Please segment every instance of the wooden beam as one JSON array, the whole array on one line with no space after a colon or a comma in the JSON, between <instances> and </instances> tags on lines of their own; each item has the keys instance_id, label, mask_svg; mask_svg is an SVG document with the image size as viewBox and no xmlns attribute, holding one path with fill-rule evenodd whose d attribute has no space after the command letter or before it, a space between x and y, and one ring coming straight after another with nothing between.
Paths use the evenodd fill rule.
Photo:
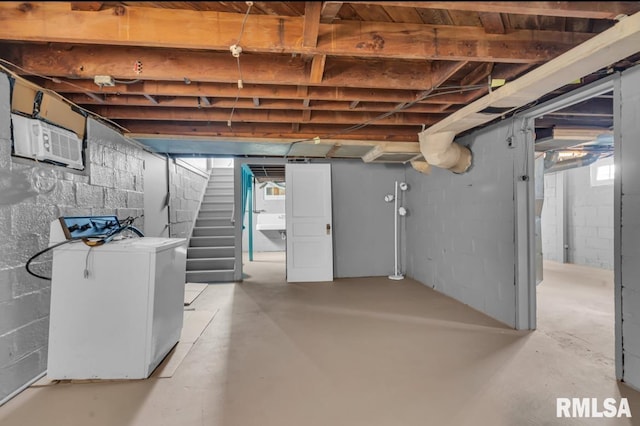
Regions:
<instances>
[{"instance_id":1,"label":"wooden beam","mask_svg":"<svg viewBox=\"0 0 640 426\"><path fill-rule=\"evenodd\" d=\"M296 133L298 133L300 129L300 123L292 123L292 131Z\"/></svg>"},{"instance_id":2,"label":"wooden beam","mask_svg":"<svg viewBox=\"0 0 640 426\"><path fill-rule=\"evenodd\" d=\"M353 3L386 6L431 9L455 10L492 13L498 11L511 14L552 16L594 19L613 19L622 14L630 15L638 11L638 5L633 2L604 2L582 1L547 2L535 1L526 2L512 1L497 1L493 2L477 1L408 2L398 1L358 1Z\"/></svg>"},{"instance_id":3,"label":"wooden beam","mask_svg":"<svg viewBox=\"0 0 640 426\"><path fill-rule=\"evenodd\" d=\"M319 125L309 124L299 125L299 133L293 138L291 134L292 127L291 123L236 123L230 128L226 125L226 120L222 122L185 122L124 120L117 123L128 129L130 133L137 134L172 136L181 135L190 137L199 136L242 137L253 138L254 143L256 139L283 138L294 139L307 138L311 139L317 136L332 135L337 133L336 127L332 125ZM417 143L421 126L404 126L396 127L371 125L358 130L334 136L334 140L364 141L368 140L375 141L408 142Z\"/></svg>"},{"instance_id":4,"label":"wooden beam","mask_svg":"<svg viewBox=\"0 0 640 426\"><path fill-rule=\"evenodd\" d=\"M90 92L88 92L84 94L99 104L105 104L106 102L105 98L97 95Z\"/></svg>"},{"instance_id":5,"label":"wooden beam","mask_svg":"<svg viewBox=\"0 0 640 426\"><path fill-rule=\"evenodd\" d=\"M312 61L311 70L309 80L309 84L321 84L322 82L326 60L326 55L315 55Z\"/></svg>"},{"instance_id":6,"label":"wooden beam","mask_svg":"<svg viewBox=\"0 0 640 426\"><path fill-rule=\"evenodd\" d=\"M486 33L491 34L505 34L505 27L500 13L494 13L480 12L478 15Z\"/></svg>"},{"instance_id":7,"label":"wooden beam","mask_svg":"<svg viewBox=\"0 0 640 426\"><path fill-rule=\"evenodd\" d=\"M333 22L340 10L345 2L324 1L322 4L321 16L320 23L330 24Z\"/></svg>"},{"instance_id":8,"label":"wooden beam","mask_svg":"<svg viewBox=\"0 0 640 426\"><path fill-rule=\"evenodd\" d=\"M428 135L442 132L452 132L456 134L484 124L500 117L584 76L588 75L638 52L640 41L640 12L621 21L615 26L595 36L590 40L529 72L523 76L503 86L452 114L426 130ZM486 113L487 108L497 108L502 112L496 113Z\"/></svg>"},{"instance_id":9,"label":"wooden beam","mask_svg":"<svg viewBox=\"0 0 640 426\"><path fill-rule=\"evenodd\" d=\"M143 96L154 105L158 105L159 103L153 96L146 94L143 95Z\"/></svg>"},{"instance_id":10,"label":"wooden beam","mask_svg":"<svg viewBox=\"0 0 640 426\"><path fill-rule=\"evenodd\" d=\"M316 47L303 47L304 17L260 15L259 19L247 19L242 42L244 52L288 54L319 54L350 57L433 60L437 59L491 62L539 62L546 61L593 36L589 33L574 33L555 31L513 30L501 35L486 34L483 28L400 23L344 21L319 25ZM61 2L47 2L29 3L34 5L28 14L23 13L20 2L0 2L0 39L19 41L130 46L219 51L229 57L229 48L244 18L244 14L143 7L123 7L123 14L114 14L112 10L93 12L70 11L67 5ZM166 31L168 21L172 28L189 28L189 31ZM143 73L152 68L145 65ZM494 8L491 12L502 9Z\"/></svg>"},{"instance_id":11,"label":"wooden beam","mask_svg":"<svg viewBox=\"0 0 640 426\"><path fill-rule=\"evenodd\" d=\"M297 87L297 97L302 98L306 98L308 94L309 89L308 86L304 85L300 85L298 86Z\"/></svg>"},{"instance_id":12,"label":"wooden beam","mask_svg":"<svg viewBox=\"0 0 640 426\"><path fill-rule=\"evenodd\" d=\"M322 3L317 1L305 1L305 11L303 25L303 47L314 48L317 46L318 33L320 22Z\"/></svg>"},{"instance_id":13,"label":"wooden beam","mask_svg":"<svg viewBox=\"0 0 640 426\"><path fill-rule=\"evenodd\" d=\"M102 2L88 1L83 1L79 2L71 2L70 4L71 10L78 11L99 11L101 8L103 4Z\"/></svg>"},{"instance_id":14,"label":"wooden beam","mask_svg":"<svg viewBox=\"0 0 640 426\"><path fill-rule=\"evenodd\" d=\"M202 107L211 107L221 109L230 109L234 107L241 109L256 109L302 110L306 108L298 99L281 99L239 98L237 102L232 98L220 98L214 103L205 104L201 99L207 97L179 96L181 97L158 98L159 107L187 108ZM63 97L78 105L142 106L148 106L148 101L141 95L116 95L110 94L100 96L89 92L81 94L68 94ZM325 101L313 101L313 110L339 111L350 111L357 107L359 112L385 112L395 109L399 104L390 102ZM406 110L406 112L425 113L437 113L442 111L441 105L417 103ZM407 104L403 102L401 106Z\"/></svg>"},{"instance_id":15,"label":"wooden beam","mask_svg":"<svg viewBox=\"0 0 640 426\"><path fill-rule=\"evenodd\" d=\"M467 62L436 62L431 64L431 72L428 74L431 79L430 85L431 84L430 88L437 88L443 84L467 64Z\"/></svg>"},{"instance_id":16,"label":"wooden beam","mask_svg":"<svg viewBox=\"0 0 640 426\"><path fill-rule=\"evenodd\" d=\"M183 75L189 75L191 82L237 83L237 63L229 54L182 51L164 51L155 49L97 46L76 46L71 50L59 46L47 45L15 45L0 45L0 56L31 73L60 77L93 79L94 75L112 75L115 79L132 80L143 78L147 80L183 81ZM322 86L362 88L420 90L430 88L432 80L427 72L418 72L411 66L400 61L380 61L374 65L365 61L348 59L336 59L327 64L322 82L317 84ZM307 66L301 58L291 58L280 55L247 55L242 58L243 84L307 85L309 80ZM142 74L137 74L130 65L139 60L143 65Z\"/></svg>"},{"instance_id":17,"label":"wooden beam","mask_svg":"<svg viewBox=\"0 0 640 426\"><path fill-rule=\"evenodd\" d=\"M372 121L381 126L412 126L424 124L432 124L443 118L443 114L430 114L400 113L380 119L376 119L380 114L365 112L314 111L313 116L310 109L302 110L302 117L298 111L276 110L265 111L261 110L247 110L235 109L233 118L233 122L258 122L280 123L307 122L319 124L342 124L349 125ZM100 116L115 120L155 120L162 121L167 120L172 121L226 121L230 118L227 110L187 108L129 107L99 106L93 106L92 111Z\"/></svg>"},{"instance_id":18,"label":"wooden beam","mask_svg":"<svg viewBox=\"0 0 640 426\"><path fill-rule=\"evenodd\" d=\"M45 88L63 94L97 92L107 94L125 94L140 95L147 93L156 96L214 96L218 98L236 98L238 91L236 84L216 83L196 83L188 85L178 82L154 81L144 81L138 84L125 85L117 84L113 87L104 87L99 90L92 80L73 80L58 79L60 83L45 80L40 84ZM346 101L351 102L354 98L363 101L377 102L383 100L387 102L412 102L420 95L421 91L392 89L386 90L380 89L376 90L342 87L320 87L268 85L247 85L240 91L243 97L258 97L262 99L304 99L332 101ZM475 92L433 96L423 103L430 104L466 104L477 97ZM505 78L498 74L497 78Z\"/></svg>"},{"instance_id":19,"label":"wooden beam","mask_svg":"<svg viewBox=\"0 0 640 426\"><path fill-rule=\"evenodd\" d=\"M460 86L465 86L474 85L482 82L489 83L487 79L491 73L493 69L494 65L493 63L485 63L478 66L472 71L461 79Z\"/></svg>"},{"instance_id":20,"label":"wooden beam","mask_svg":"<svg viewBox=\"0 0 640 426\"><path fill-rule=\"evenodd\" d=\"M302 104L304 108L309 108L310 104L310 98L306 98L304 99Z\"/></svg>"}]
</instances>

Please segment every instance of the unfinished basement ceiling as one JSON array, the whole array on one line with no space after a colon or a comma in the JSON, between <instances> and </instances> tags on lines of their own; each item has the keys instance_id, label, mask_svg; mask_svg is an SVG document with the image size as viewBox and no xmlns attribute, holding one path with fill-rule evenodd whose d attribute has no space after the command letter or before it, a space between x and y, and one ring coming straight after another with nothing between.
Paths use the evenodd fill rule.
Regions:
<instances>
[{"instance_id":1,"label":"unfinished basement ceiling","mask_svg":"<svg viewBox=\"0 0 640 426\"><path fill-rule=\"evenodd\" d=\"M252 7L244 2L0 2L0 57L5 68L120 126L124 133L159 152L175 155L222 155L335 158L360 158L368 162L404 162L421 157L417 134L491 92L490 82L511 82L614 26L620 20L640 11L640 2L253 2ZM536 121L541 133L569 129L605 128L612 125L610 116L602 113L605 101L597 100ZM541 102L636 64L640 56L636 54L583 77L546 95Z\"/></svg>"}]
</instances>

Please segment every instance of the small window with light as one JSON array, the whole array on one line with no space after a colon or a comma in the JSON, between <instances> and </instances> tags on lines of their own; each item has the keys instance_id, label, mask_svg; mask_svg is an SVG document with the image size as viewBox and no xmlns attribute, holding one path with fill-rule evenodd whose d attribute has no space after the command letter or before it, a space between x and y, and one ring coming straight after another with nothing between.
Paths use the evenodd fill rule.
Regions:
<instances>
[{"instance_id":1,"label":"small window with light","mask_svg":"<svg viewBox=\"0 0 640 426\"><path fill-rule=\"evenodd\" d=\"M612 185L614 181L615 171L614 158L612 156L597 161L590 165L591 186L597 186Z\"/></svg>"}]
</instances>

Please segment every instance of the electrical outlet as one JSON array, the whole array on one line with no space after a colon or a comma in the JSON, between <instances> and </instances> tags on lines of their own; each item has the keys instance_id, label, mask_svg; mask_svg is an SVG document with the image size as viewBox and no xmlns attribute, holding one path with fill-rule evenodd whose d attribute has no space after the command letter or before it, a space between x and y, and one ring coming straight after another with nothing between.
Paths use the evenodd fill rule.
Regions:
<instances>
[{"instance_id":1,"label":"electrical outlet","mask_svg":"<svg viewBox=\"0 0 640 426\"><path fill-rule=\"evenodd\" d=\"M115 86L115 82L113 77L112 76L104 75L96 75L94 78L94 83L99 86L108 86L110 87Z\"/></svg>"}]
</instances>

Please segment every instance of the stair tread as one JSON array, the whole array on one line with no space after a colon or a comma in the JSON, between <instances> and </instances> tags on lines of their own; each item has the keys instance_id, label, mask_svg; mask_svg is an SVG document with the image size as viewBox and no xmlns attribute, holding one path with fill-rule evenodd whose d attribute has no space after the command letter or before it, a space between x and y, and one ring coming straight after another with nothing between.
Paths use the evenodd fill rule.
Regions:
<instances>
[{"instance_id":1,"label":"stair tread","mask_svg":"<svg viewBox=\"0 0 640 426\"><path fill-rule=\"evenodd\" d=\"M224 257L217 257L197 258L188 258L187 261L192 260L204 261L209 260L235 260L235 257L231 256L226 256Z\"/></svg>"},{"instance_id":2,"label":"stair tread","mask_svg":"<svg viewBox=\"0 0 640 426\"><path fill-rule=\"evenodd\" d=\"M203 250L215 248L216 249L231 249L236 247L234 246L217 246L215 247L187 247L188 250L192 249L193 250Z\"/></svg>"}]
</instances>

